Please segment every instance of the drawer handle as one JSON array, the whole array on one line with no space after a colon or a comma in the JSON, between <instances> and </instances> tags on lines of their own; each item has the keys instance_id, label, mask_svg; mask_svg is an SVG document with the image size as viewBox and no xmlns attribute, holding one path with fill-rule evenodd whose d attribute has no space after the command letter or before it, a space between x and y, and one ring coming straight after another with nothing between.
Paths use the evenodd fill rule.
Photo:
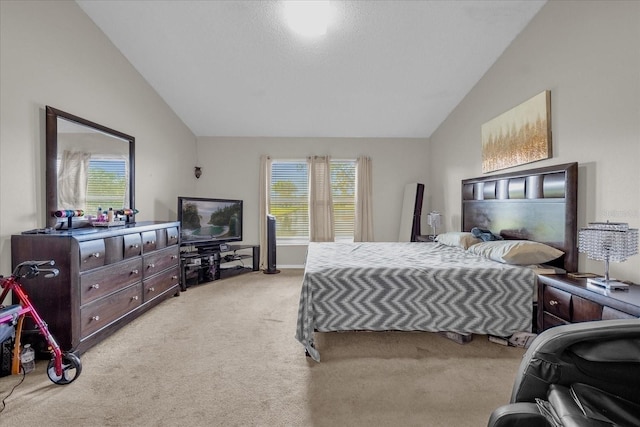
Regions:
<instances>
[{"instance_id":1,"label":"drawer handle","mask_svg":"<svg viewBox=\"0 0 640 427\"><path fill-rule=\"evenodd\" d=\"M138 244L134 244L129 247L133 248L137 248L135 249L139 248L139 245Z\"/></svg>"},{"instance_id":2,"label":"drawer handle","mask_svg":"<svg viewBox=\"0 0 640 427\"><path fill-rule=\"evenodd\" d=\"M132 296L131 299L133 301L135 301L139 299L139 297L137 296Z\"/></svg>"},{"instance_id":3,"label":"drawer handle","mask_svg":"<svg viewBox=\"0 0 640 427\"><path fill-rule=\"evenodd\" d=\"M155 264L153 263L152 263L148 265L148 268L155 268Z\"/></svg>"},{"instance_id":4,"label":"drawer handle","mask_svg":"<svg viewBox=\"0 0 640 427\"><path fill-rule=\"evenodd\" d=\"M177 239L178 236L176 235L172 235L171 234L170 239Z\"/></svg>"},{"instance_id":5,"label":"drawer handle","mask_svg":"<svg viewBox=\"0 0 640 427\"><path fill-rule=\"evenodd\" d=\"M171 258L173 260L177 259L178 257L176 255L172 255Z\"/></svg>"},{"instance_id":6,"label":"drawer handle","mask_svg":"<svg viewBox=\"0 0 640 427\"><path fill-rule=\"evenodd\" d=\"M93 257L98 258L100 257L100 253L98 252L94 253L93 253L88 257Z\"/></svg>"},{"instance_id":7,"label":"drawer handle","mask_svg":"<svg viewBox=\"0 0 640 427\"><path fill-rule=\"evenodd\" d=\"M155 244L155 241L147 241L147 244Z\"/></svg>"},{"instance_id":8,"label":"drawer handle","mask_svg":"<svg viewBox=\"0 0 640 427\"><path fill-rule=\"evenodd\" d=\"M100 287L101 286L97 283L90 286L93 289L99 289Z\"/></svg>"},{"instance_id":9,"label":"drawer handle","mask_svg":"<svg viewBox=\"0 0 640 427\"><path fill-rule=\"evenodd\" d=\"M555 300L550 300L549 304L552 306L559 305L559 302Z\"/></svg>"},{"instance_id":10,"label":"drawer handle","mask_svg":"<svg viewBox=\"0 0 640 427\"><path fill-rule=\"evenodd\" d=\"M155 288L153 287L151 287L147 290L150 292L154 292L155 290Z\"/></svg>"},{"instance_id":11,"label":"drawer handle","mask_svg":"<svg viewBox=\"0 0 640 427\"><path fill-rule=\"evenodd\" d=\"M177 280L178 278L178 276L177 275L173 275L172 278L173 280Z\"/></svg>"},{"instance_id":12,"label":"drawer handle","mask_svg":"<svg viewBox=\"0 0 640 427\"><path fill-rule=\"evenodd\" d=\"M96 315L97 316L92 316L91 319L93 321L98 321L100 320L100 316Z\"/></svg>"},{"instance_id":13,"label":"drawer handle","mask_svg":"<svg viewBox=\"0 0 640 427\"><path fill-rule=\"evenodd\" d=\"M137 269L133 269L135 270L132 270L131 274L137 275L138 273L139 275L139 270Z\"/></svg>"}]
</instances>

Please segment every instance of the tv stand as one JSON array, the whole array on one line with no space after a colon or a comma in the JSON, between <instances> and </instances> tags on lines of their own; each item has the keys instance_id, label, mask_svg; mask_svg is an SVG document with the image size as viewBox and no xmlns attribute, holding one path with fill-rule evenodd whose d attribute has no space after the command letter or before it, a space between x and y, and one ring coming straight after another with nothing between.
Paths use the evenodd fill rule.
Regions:
<instances>
[{"instance_id":1,"label":"tv stand","mask_svg":"<svg viewBox=\"0 0 640 427\"><path fill-rule=\"evenodd\" d=\"M227 245L209 242L189 243L183 242L180 246L181 273L180 288L184 291L188 286L226 278L245 273L259 270L260 245ZM251 262L244 262L250 258Z\"/></svg>"}]
</instances>

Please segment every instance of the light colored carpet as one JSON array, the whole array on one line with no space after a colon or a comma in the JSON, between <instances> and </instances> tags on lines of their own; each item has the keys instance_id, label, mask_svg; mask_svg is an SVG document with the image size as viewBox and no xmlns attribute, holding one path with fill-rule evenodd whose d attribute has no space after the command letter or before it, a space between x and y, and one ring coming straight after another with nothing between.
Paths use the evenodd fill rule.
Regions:
<instances>
[{"instance_id":1,"label":"light colored carpet","mask_svg":"<svg viewBox=\"0 0 640 427\"><path fill-rule=\"evenodd\" d=\"M473 342L461 345L433 333L359 332L317 334L317 342L323 361L318 364L305 357L303 348L294 338L302 270L284 270L281 274L267 275L257 272L192 287L178 297L169 299L82 355L83 372L75 382L67 386L57 386L50 382L45 372L46 361L39 361L36 368L6 401L6 408L0 415L0 425L101 426L473 426L485 426L492 409L508 401L514 377L524 350L491 343L483 336L474 336ZM4 398L21 377L0 377L0 395Z\"/></svg>"}]
</instances>

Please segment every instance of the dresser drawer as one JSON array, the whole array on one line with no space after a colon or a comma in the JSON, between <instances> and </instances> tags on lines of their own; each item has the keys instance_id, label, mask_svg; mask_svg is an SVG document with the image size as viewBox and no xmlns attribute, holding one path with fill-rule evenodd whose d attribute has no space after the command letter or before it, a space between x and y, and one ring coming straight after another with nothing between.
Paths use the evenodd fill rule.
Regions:
<instances>
[{"instance_id":1,"label":"dresser drawer","mask_svg":"<svg viewBox=\"0 0 640 427\"><path fill-rule=\"evenodd\" d=\"M625 319L633 319L637 317L627 313L605 306L602 311L602 320Z\"/></svg>"},{"instance_id":2,"label":"dresser drawer","mask_svg":"<svg viewBox=\"0 0 640 427\"><path fill-rule=\"evenodd\" d=\"M564 320L556 316L552 315L547 312L546 312L544 313L543 314L545 327L548 328L556 326L570 324L570 322Z\"/></svg>"},{"instance_id":3,"label":"dresser drawer","mask_svg":"<svg viewBox=\"0 0 640 427\"><path fill-rule=\"evenodd\" d=\"M549 313L556 316L565 321L571 321L571 294L553 287L545 286L544 291L543 300L544 310Z\"/></svg>"},{"instance_id":4,"label":"dresser drawer","mask_svg":"<svg viewBox=\"0 0 640 427\"><path fill-rule=\"evenodd\" d=\"M160 295L167 290L175 286L179 286L179 268L176 264L176 266L166 271L151 277L151 278L144 280L143 284L144 294L144 302L148 301Z\"/></svg>"},{"instance_id":5,"label":"dresser drawer","mask_svg":"<svg viewBox=\"0 0 640 427\"><path fill-rule=\"evenodd\" d=\"M143 256L143 262L144 276L148 277L175 265L179 265L179 247L173 246Z\"/></svg>"},{"instance_id":6,"label":"dresser drawer","mask_svg":"<svg viewBox=\"0 0 640 427\"><path fill-rule=\"evenodd\" d=\"M573 295L572 298L572 313L571 322L580 322L601 320L603 308L600 304L586 299L579 296Z\"/></svg>"},{"instance_id":7,"label":"dresser drawer","mask_svg":"<svg viewBox=\"0 0 640 427\"><path fill-rule=\"evenodd\" d=\"M156 230L156 249L162 249L166 247L167 245L167 238L168 236L165 228L161 230Z\"/></svg>"},{"instance_id":8,"label":"dresser drawer","mask_svg":"<svg viewBox=\"0 0 640 427\"><path fill-rule=\"evenodd\" d=\"M143 253L150 252L156 250L157 246L157 240L156 231L146 231L141 233L142 242L143 248Z\"/></svg>"},{"instance_id":9,"label":"dresser drawer","mask_svg":"<svg viewBox=\"0 0 640 427\"><path fill-rule=\"evenodd\" d=\"M105 244L103 239L95 239L97 240L86 241L77 243L79 247L80 267L80 271L83 271L103 266L105 263Z\"/></svg>"},{"instance_id":10,"label":"dresser drawer","mask_svg":"<svg viewBox=\"0 0 640 427\"><path fill-rule=\"evenodd\" d=\"M81 306L101 297L126 287L142 279L142 258L138 257L133 259L81 274L80 281L80 290Z\"/></svg>"},{"instance_id":11,"label":"dresser drawer","mask_svg":"<svg viewBox=\"0 0 640 427\"><path fill-rule=\"evenodd\" d=\"M138 256L141 254L142 246L142 239L140 233L133 233L124 236L124 257L127 258Z\"/></svg>"},{"instance_id":12,"label":"dresser drawer","mask_svg":"<svg viewBox=\"0 0 640 427\"><path fill-rule=\"evenodd\" d=\"M142 284L135 284L105 298L99 299L80 308L81 326L81 339L85 338L116 320L141 305L142 301Z\"/></svg>"},{"instance_id":13,"label":"dresser drawer","mask_svg":"<svg viewBox=\"0 0 640 427\"><path fill-rule=\"evenodd\" d=\"M179 236L178 228L176 227L170 227L166 229L167 237L167 246L169 246L178 244Z\"/></svg>"},{"instance_id":14,"label":"dresser drawer","mask_svg":"<svg viewBox=\"0 0 640 427\"><path fill-rule=\"evenodd\" d=\"M123 236L118 236L114 237L109 237L104 239L105 247L105 259L104 264L106 265L116 263L123 260Z\"/></svg>"}]
</instances>

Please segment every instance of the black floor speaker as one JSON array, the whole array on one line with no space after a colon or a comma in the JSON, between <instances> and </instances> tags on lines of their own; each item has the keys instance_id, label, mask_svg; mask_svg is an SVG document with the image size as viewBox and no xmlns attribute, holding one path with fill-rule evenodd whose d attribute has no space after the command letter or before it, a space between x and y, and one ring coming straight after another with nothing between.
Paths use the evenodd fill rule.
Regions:
<instances>
[{"instance_id":1,"label":"black floor speaker","mask_svg":"<svg viewBox=\"0 0 640 427\"><path fill-rule=\"evenodd\" d=\"M275 216L271 215L267 215L267 268L262 271L266 274L276 274L281 272L276 269L276 220Z\"/></svg>"}]
</instances>

